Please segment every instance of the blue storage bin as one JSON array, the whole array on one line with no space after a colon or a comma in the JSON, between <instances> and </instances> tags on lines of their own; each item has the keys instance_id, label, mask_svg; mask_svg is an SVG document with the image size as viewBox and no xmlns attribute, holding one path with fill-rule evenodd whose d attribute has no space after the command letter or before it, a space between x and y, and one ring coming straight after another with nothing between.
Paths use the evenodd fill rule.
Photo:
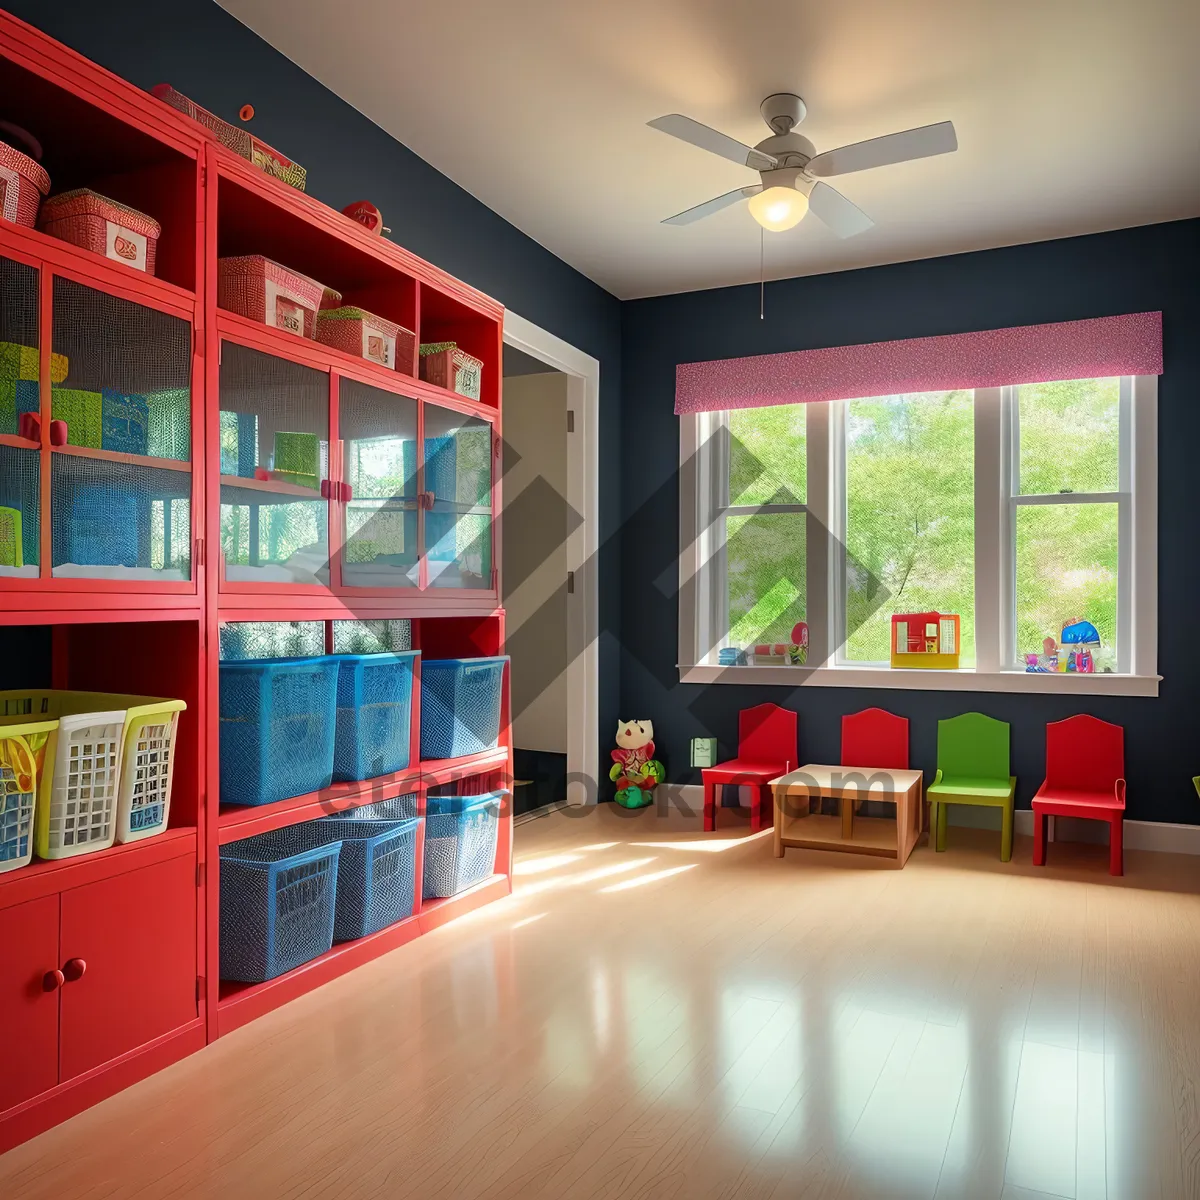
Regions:
<instances>
[{"instance_id":1,"label":"blue storage bin","mask_svg":"<svg viewBox=\"0 0 1200 1200\"><path fill-rule=\"evenodd\" d=\"M340 781L353 781L373 778L408 768L410 760L411 707L413 667L418 651L400 653L348 654L338 656L337 709L333 778Z\"/></svg>"},{"instance_id":2,"label":"blue storage bin","mask_svg":"<svg viewBox=\"0 0 1200 1200\"><path fill-rule=\"evenodd\" d=\"M508 656L466 659L422 660L421 677L421 757L427 760L451 758L474 754L496 747L498 741L504 668L508 661Z\"/></svg>"},{"instance_id":3,"label":"blue storage bin","mask_svg":"<svg viewBox=\"0 0 1200 1200\"><path fill-rule=\"evenodd\" d=\"M425 532L426 552L429 561L450 563L455 561L457 556L457 529L459 514L452 511L443 511L437 508L435 503L435 509L426 512L426 528Z\"/></svg>"},{"instance_id":4,"label":"blue storage bin","mask_svg":"<svg viewBox=\"0 0 1200 1200\"><path fill-rule=\"evenodd\" d=\"M457 501L457 442L455 436L426 436L424 441L425 467L425 489L434 495L435 500L453 502Z\"/></svg>"},{"instance_id":5,"label":"blue storage bin","mask_svg":"<svg viewBox=\"0 0 1200 1200\"><path fill-rule=\"evenodd\" d=\"M101 391L102 416L101 445L103 449L145 456L148 447L149 407L145 395L127 394L106 388Z\"/></svg>"},{"instance_id":6,"label":"blue storage bin","mask_svg":"<svg viewBox=\"0 0 1200 1200\"><path fill-rule=\"evenodd\" d=\"M335 942L357 939L376 932L412 915L415 899L415 854L420 821L414 818L406 820L371 820L331 816L293 827L300 840L316 845L331 842L342 843L337 872L336 912L333 936Z\"/></svg>"},{"instance_id":7,"label":"blue storage bin","mask_svg":"<svg viewBox=\"0 0 1200 1200\"><path fill-rule=\"evenodd\" d=\"M340 842L331 841L298 851L299 840L286 827L220 847L220 967L221 979L250 983L267 981L330 950L333 941Z\"/></svg>"},{"instance_id":8,"label":"blue storage bin","mask_svg":"<svg viewBox=\"0 0 1200 1200\"><path fill-rule=\"evenodd\" d=\"M427 796L423 873L423 897L427 899L451 897L493 875L497 845L500 808L505 791L496 791L487 794L470 796Z\"/></svg>"},{"instance_id":9,"label":"blue storage bin","mask_svg":"<svg viewBox=\"0 0 1200 1200\"><path fill-rule=\"evenodd\" d=\"M131 568L138 567L139 521L140 499L128 486L114 482L110 483L80 484L73 489L68 527L68 544L60 561L89 566L113 566Z\"/></svg>"},{"instance_id":10,"label":"blue storage bin","mask_svg":"<svg viewBox=\"0 0 1200 1200\"><path fill-rule=\"evenodd\" d=\"M259 806L321 789L332 781L336 722L338 659L332 655L306 658L241 660L220 663L220 803Z\"/></svg>"},{"instance_id":11,"label":"blue storage bin","mask_svg":"<svg viewBox=\"0 0 1200 1200\"><path fill-rule=\"evenodd\" d=\"M415 818L418 814L418 799L416 793L409 793L344 811L337 814L337 818L353 820L379 820L400 821Z\"/></svg>"}]
</instances>

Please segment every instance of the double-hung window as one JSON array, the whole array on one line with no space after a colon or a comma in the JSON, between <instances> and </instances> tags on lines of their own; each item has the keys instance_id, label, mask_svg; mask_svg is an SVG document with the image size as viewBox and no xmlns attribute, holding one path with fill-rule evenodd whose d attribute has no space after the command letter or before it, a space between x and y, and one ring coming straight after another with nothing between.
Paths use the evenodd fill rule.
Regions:
<instances>
[{"instance_id":1,"label":"double-hung window","mask_svg":"<svg viewBox=\"0 0 1200 1200\"><path fill-rule=\"evenodd\" d=\"M701 412L681 416L680 665L683 680L935 688L1156 693L1156 376L1124 376ZM962 638L958 671L889 668L893 614L957 614ZM1094 628L1100 641L1077 658L1063 630ZM802 622L808 629L808 655L791 652Z\"/></svg>"}]
</instances>

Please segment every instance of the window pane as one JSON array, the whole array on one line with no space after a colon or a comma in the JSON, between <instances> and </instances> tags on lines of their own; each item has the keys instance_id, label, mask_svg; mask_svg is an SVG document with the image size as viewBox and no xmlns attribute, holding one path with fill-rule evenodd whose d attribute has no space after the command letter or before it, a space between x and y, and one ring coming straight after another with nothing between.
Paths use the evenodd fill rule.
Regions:
<instances>
[{"instance_id":1,"label":"window pane","mask_svg":"<svg viewBox=\"0 0 1200 1200\"><path fill-rule=\"evenodd\" d=\"M1051 636L1058 642L1064 625L1079 620L1092 622L1101 637L1101 651L1094 655L1096 670L1115 669L1117 604L1118 547L1118 505L1114 503L1018 505L1016 516L1016 602L1018 662L1027 654L1042 652L1044 639Z\"/></svg>"},{"instance_id":2,"label":"window pane","mask_svg":"<svg viewBox=\"0 0 1200 1200\"><path fill-rule=\"evenodd\" d=\"M1119 378L1106 378L1023 385L1018 390L1019 406L1020 493L1027 494L1116 491L1119 487Z\"/></svg>"},{"instance_id":3,"label":"window pane","mask_svg":"<svg viewBox=\"0 0 1200 1200\"><path fill-rule=\"evenodd\" d=\"M893 613L936 611L961 615L961 666L974 666L973 394L968 390L855 400L849 402L846 423L847 560L846 575L846 660L862 662L888 662L890 647L890 620Z\"/></svg>"},{"instance_id":4,"label":"window pane","mask_svg":"<svg viewBox=\"0 0 1200 1200\"><path fill-rule=\"evenodd\" d=\"M730 437L729 500L730 505L754 505L768 503L802 504L806 502L806 405L800 404L731 411L728 415Z\"/></svg>"},{"instance_id":5,"label":"window pane","mask_svg":"<svg viewBox=\"0 0 1200 1200\"><path fill-rule=\"evenodd\" d=\"M806 567L806 513L773 513L726 518L726 553L730 645L742 649L764 642L790 643L793 625L806 619L805 587Z\"/></svg>"}]
</instances>

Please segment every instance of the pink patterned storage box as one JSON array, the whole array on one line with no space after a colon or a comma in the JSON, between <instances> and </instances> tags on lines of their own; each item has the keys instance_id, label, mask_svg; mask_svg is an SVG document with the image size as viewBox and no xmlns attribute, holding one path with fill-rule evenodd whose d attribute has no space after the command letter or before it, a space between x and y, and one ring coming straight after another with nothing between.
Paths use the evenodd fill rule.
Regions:
<instances>
[{"instance_id":1,"label":"pink patterned storage box","mask_svg":"<svg viewBox=\"0 0 1200 1200\"><path fill-rule=\"evenodd\" d=\"M356 307L348 306L319 312L317 319L317 341L348 353L410 375L415 335L397 323L382 318Z\"/></svg>"},{"instance_id":2,"label":"pink patterned storage box","mask_svg":"<svg viewBox=\"0 0 1200 1200\"><path fill-rule=\"evenodd\" d=\"M0 142L0 217L10 222L29 227L35 226L41 200L50 190L50 177L37 161L4 142Z\"/></svg>"},{"instance_id":3,"label":"pink patterned storage box","mask_svg":"<svg viewBox=\"0 0 1200 1200\"><path fill-rule=\"evenodd\" d=\"M177 91L168 84L159 84L152 89L152 94L206 128L213 138L239 156L251 162L265 173L304 192L306 184L306 170L243 129L221 119Z\"/></svg>"},{"instance_id":4,"label":"pink patterned storage box","mask_svg":"<svg viewBox=\"0 0 1200 1200\"><path fill-rule=\"evenodd\" d=\"M52 236L153 275L155 270L156 245L162 228L152 217L86 189L76 189L51 198L43 203L38 223L40 229Z\"/></svg>"},{"instance_id":5,"label":"pink patterned storage box","mask_svg":"<svg viewBox=\"0 0 1200 1200\"><path fill-rule=\"evenodd\" d=\"M420 350L420 379L475 400L480 401L482 362L458 348L455 342L421 344Z\"/></svg>"},{"instance_id":6,"label":"pink patterned storage box","mask_svg":"<svg viewBox=\"0 0 1200 1200\"><path fill-rule=\"evenodd\" d=\"M317 312L325 290L323 285L261 255L218 259L218 306L264 324L311 339L315 337Z\"/></svg>"}]
</instances>

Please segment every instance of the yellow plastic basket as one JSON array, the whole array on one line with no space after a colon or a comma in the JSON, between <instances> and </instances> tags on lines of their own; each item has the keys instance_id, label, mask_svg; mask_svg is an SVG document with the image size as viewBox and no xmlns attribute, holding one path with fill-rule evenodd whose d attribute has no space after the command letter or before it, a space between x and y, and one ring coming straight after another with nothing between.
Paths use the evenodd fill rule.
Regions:
<instances>
[{"instance_id":1,"label":"yellow plastic basket","mask_svg":"<svg viewBox=\"0 0 1200 1200\"><path fill-rule=\"evenodd\" d=\"M133 695L61 690L0 691L0 730L21 721L54 720L54 727L46 743L36 806L34 850L43 859L60 859L106 849L119 837L121 800L125 801L125 829L132 840L163 831L167 824L177 713L186 707L183 701ZM121 788L122 774L129 770L128 789Z\"/></svg>"},{"instance_id":2,"label":"yellow plastic basket","mask_svg":"<svg viewBox=\"0 0 1200 1200\"><path fill-rule=\"evenodd\" d=\"M42 770L45 751L50 737L57 727L57 721L25 721L4 725L0 732L0 874L27 865L31 860L34 842L34 826L38 777Z\"/></svg>"}]
</instances>

